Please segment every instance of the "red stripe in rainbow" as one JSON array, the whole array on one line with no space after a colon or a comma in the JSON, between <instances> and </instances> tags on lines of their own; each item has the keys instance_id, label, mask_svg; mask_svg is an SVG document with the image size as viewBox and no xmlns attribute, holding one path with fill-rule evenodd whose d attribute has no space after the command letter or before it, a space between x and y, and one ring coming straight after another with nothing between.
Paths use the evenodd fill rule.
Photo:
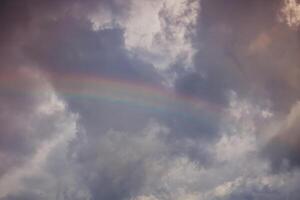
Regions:
<instances>
[{"instance_id":1,"label":"red stripe in rainbow","mask_svg":"<svg viewBox=\"0 0 300 200\"><path fill-rule=\"evenodd\" d=\"M146 108L162 110L167 110L171 107L184 107L194 112L203 110L214 113L220 113L223 111L222 106L190 96L177 94L171 91L161 87L158 87L140 82L117 79L90 75L76 74L57 74L51 73L49 76L58 92L68 97L79 98L89 98L99 100L103 100L115 103L122 103L129 104L132 106L146 107ZM13 74L2 74L0 77L0 91L3 90L13 91L21 93L31 89L24 84L26 82L21 76L17 76Z\"/></svg>"}]
</instances>

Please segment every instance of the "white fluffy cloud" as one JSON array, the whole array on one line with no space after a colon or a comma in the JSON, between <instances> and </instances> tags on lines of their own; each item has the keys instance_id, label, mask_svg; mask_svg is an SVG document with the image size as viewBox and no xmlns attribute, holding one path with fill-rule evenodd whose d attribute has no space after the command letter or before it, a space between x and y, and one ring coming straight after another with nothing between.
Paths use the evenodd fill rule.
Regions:
<instances>
[{"instance_id":1,"label":"white fluffy cloud","mask_svg":"<svg viewBox=\"0 0 300 200\"><path fill-rule=\"evenodd\" d=\"M234 3L209 0L200 2L195 0L125 0L74 2L61 0L62 4L49 1L28 6L9 1L6 14L0 20L13 20L4 33L3 40L9 40L6 35L16 32L22 36L22 47L10 44L22 58L11 53L11 59L21 62L25 59L42 66L50 66L43 69L60 73L61 78L68 73L75 74L73 83L80 84L81 73L102 78L119 78L127 83L140 85L143 90L143 80L147 80L148 70L137 70L144 65L152 70L150 63L163 75L167 75L166 82L173 78L184 79L184 84L175 85L174 98L183 94L192 95L191 101L198 99L214 102L223 109L214 113L217 117L205 117L215 111L204 109L189 117L183 101L175 112L150 114L142 109L113 103L79 95L66 94L67 103L55 90L40 72L27 68L17 72L17 68L1 69L0 124L0 199L64 199L81 200L110 199L145 200L178 200L289 199L299 199L297 192L300 178L299 167L299 134L300 104L296 103L288 113L263 107L256 101L268 101L269 94L265 96L242 87L245 80L234 79L238 73L232 65L241 65L239 71L250 72L251 83L271 84L265 91L279 90L278 96L270 96L270 101L292 96L298 92L297 38L292 36L289 42L273 39L279 29L265 30L266 26L274 16L269 15L269 6L263 7L259 1L235 1ZM281 15L283 21L293 28L299 27L298 17L299 5L295 0L285 0ZM206 28L195 42L203 42L206 47L200 49L193 68L193 57L195 51L192 41L197 29ZM274 170L273 159L289 159L294 167ZM248 53L251 70L242 65L249 59L232 55L245 45ZM290 65L277 61L282 59L282 51L293 48L285 55L293 55L283 59L292 60ZM187 71L177 70L180 66L185 69L194 69L196 76L185 76ZM199 13L203 11L203 24L197 22ZM7 50L4 44L0 52L5 59ZM296 70L282 70L282 66L294 66ZM207 131L206 125L218 127L212 131ZM29 25L28 32L25 36L21 29ZM13 76L1 74L12 69ZM270 147L272 155L262 155ZM288 32L294 36L295 31L286 27ZM176 62L175 71L168 70ZM7 84L11 77L23 78L13 80ZM52 14L43 17L45 10ZM226 96L231 89L237 91ZM149 78L151 83L160 80ZM297 89L289 91L289 85ZM125 64L133 66L126 68L121 65ZM86 23L86 16L92 24ZM174 72L174 77L167 76ZM257 60L256 55L264 62ZM72 109L80 113L75 114Z\"/></svg>"},{"instance_id":2,"label":"white fluffy cloud","mask_svg":"<svg viewBox=\"0 0 300 200\"><path fill-rule=\"evenodd\" d=\"M259 158L260 138L257 134L258 128L257 123L272 117L272 113L252 104L244 99L240 99L235 93L231 94L229 107L225 112L224 125L220 132L220 138L205 147L212 156L212 161L206 168L201 162L192 159L184 153L174 153L174 148L178 147L168 140L171 131L162 124L152 121L142 131L134 133L112 130L97 136L91 136L82 132L80 137L75 137L78 131L77 116L68 111L66 104L58 97L48 84L44 84L42 95L38 95L40 100L35 109L33 120L39 124L39 120L44 119L55 118L51 122L54 128L47 129L48 140L40 139L35 151L28 160L2 177L0 183L0 196L4 197L13 194L31 193L45 199L93 199L105 197L120 192L122 187L127 193L121 193L122 197L134 200L156 200L160 199L193 200L229 199L233 196L250 193L253 197L260 198L262 194L266 198L272 198L275 194L282 198L288 193L296 193L289 186L295 184L299 175L295 172L278 174L270 174L270 169L267 161ZM201 147L201 141L196 139L192 145ZM187 141L179 138L177 142L182 143ZM295 115L291 113L289 119L293 119ZM71 140L76 146L70 146Z\"/></svg>"},{"instance_id":3,"label":"white fluffy cloud","mask_svg":"<svg viewBox=\"0 0 300 200\"><path fill-rule=\"evenodd\" d=\"M196 32L195 28L197 21L198 14L200 11L200 3L196 1L181 0L175 1L174 0L152 1L148 0L144 1L132 0L127 3L130 5L126 17L113 16L111 12L102 7L100 7L98 12L93 14L89 17L94 26L95 29L99 29L104 28L113 24L118 24L125 29L125 42L126 48L134 54L151 63L159 70L165 70L172 64L176 63L176 61L181 60L184 68L191 68L193 64L192 60L195 50L192 45L192 37Z\"/></svg>"},{"instance_id":4,"label":"white fluffy cloud","mask_svg":"<svg viewBox=\"0 0 300 200\"><path fill-rule=\"evenodd\" d=\"M87 142L86 146L81 147L88 157L92 155L96 157L80 164L82 169L90 169L80 173L87 177L88 184L98 182L94 179L102 179L103 173L112 178L112 182L107 184L112 184L115 188L125 181L130 181L126 183L134 187L131 177L132 176L130 168L135 165L135 183L140 183L133 191L129 192L132 200L149 200L168 199L183 200L188 199L192 200L197 199L209 200L214 199L230 199L230 197L237 195L246 195L249 193L255 198L261 198L262 195L267 198L271 198L275 196L283 197L286 193L288 186L293 184L289 178L292 175L288 173L278 174L270 174L270 167L267 161L260 158L259 153L260 145L257 122L271 118L273 114L268 111L252 104L246 100L238 98L236 94L232 93L229 107L226 111L226 119L224 119L224 124L228 124L221 130L221 137L210 145L205 146L211 153L213 161L207 168L197 160L193 160L185 154L178 154L173 152L174 145L168 141L169 129L161 124L152 121L143 131L135 133L130 133L115 131L112 130L96 139ZM201 141L195 140L196 146L201 146ZM180 142L185 142L182 138ZM80 149L78 155L80 158Z\"/></svg>"},{"instance_id":5,"label":"white fluffy cloud","mask_svg":"<svg viewBox=\"0 0 300 200\"><path fill-rule=\"evenodd\" d=\"M24 81L34 82L34 88L26 88L28 94L29 93L34 103L31 111L27 113L18 113L24 117L22 124L24 124L22 133L26 140L33 149L33 153L28 155L26 160L23 163L16 167L12 168L1 177L0 182L0 198L28 191L41 197L48 199L54 199L56 194L56 178L52 173L48 171L49 163L49 158L54 156L58 157L60 156L63 158L59 162L65 162L69 142L76 136L77 128L77 120L78 116L68 111L65 103L62 99L58 97L51 85L43 77L41 73L31 69L25 68L20 71L21 76L19 76L21 82ZM38 183L33 186L27 182L34 182L35 179ZM17 125L18 121L14 121L15 125ZM15 138L21 140L23 138ZM57 169L61 171L65 169ZM57 155L59 149L59 154Z\"/></svg>"},{"instance_id":6,"label":"white fluffy cloud","mask_svg":"<svg viewBox=\"0 0 300 200\"><path fill-rule=\"evenodd\" d=\"M283 21L287 23L287 25L293 28L297 28L300 24L300 4L295 0L284 0L284 5L281 11L281 14L280 19Z\"/></svg>"},{"instance_id":7,"label":"white fluffy cloud","mask_svg":"<svg viewBox=\"0 0 300 200\"><path fill-rule=\"evenodd\" d=\"M143 51L142 56L147 60L151 62L159 69L164 69L174 62L178 59L183 59L186 66L183 67L191 67L192 63L192 57L195 51L192 46L191 37L195 32L195 27L200 6L199 7L199 2L195 1L191 2L184 0L176 1L167 0L163 1L147 1L143 2L139 1L135 1L128 21L126 24L125 41L126 45L129 49L136 50L136 53L141 54L137 51Z\"/></svg>"}]
</instances>

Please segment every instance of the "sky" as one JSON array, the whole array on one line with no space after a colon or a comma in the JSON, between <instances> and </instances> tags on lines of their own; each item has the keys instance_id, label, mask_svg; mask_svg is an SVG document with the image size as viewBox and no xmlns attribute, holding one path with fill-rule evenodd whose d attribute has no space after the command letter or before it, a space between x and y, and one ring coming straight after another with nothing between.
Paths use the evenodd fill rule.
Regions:
<instances>
[{"instance_id":1,"label":"sky","mask_svg":"<svg viewBox=\"0 0 300 200\"><path fill-rule=\"evenodd\" d=\"M233 200L298 200L300 195L300 7L300 1L294 0L82 0L0 0L0 200Z\"/></svg>"}]
</instances>

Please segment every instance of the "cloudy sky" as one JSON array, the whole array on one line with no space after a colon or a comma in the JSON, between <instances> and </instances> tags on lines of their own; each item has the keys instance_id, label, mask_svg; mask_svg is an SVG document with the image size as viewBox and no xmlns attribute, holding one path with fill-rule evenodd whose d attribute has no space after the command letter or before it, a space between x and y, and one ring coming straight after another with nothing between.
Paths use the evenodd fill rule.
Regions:
<instances>
[{"instance_id":1,"label":"cloudy sky","mask_svg":"<svg viewBox=\"0 0 300 200\"><path fill-rule=\"evenodd\" d=\"M0 0L0 200L298 200L300 196L300 9L300 2L295 0L93 0Z\"/></svg>"}]
</instances>

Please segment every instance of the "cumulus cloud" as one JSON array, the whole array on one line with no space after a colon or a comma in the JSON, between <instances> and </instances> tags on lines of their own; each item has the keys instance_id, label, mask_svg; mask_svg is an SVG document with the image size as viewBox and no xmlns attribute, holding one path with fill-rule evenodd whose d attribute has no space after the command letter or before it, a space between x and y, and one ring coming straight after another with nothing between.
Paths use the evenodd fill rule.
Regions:
<instances>
[{"instance_id":1,"label":"cumulus cloud","mask_svg":"<svg viewBox=\"0 0 300 200\"><path fill-rule=\"evenodd\" d=\"M135 0L43 1L27 0L22 2L10 0L1 2L0 11L1 30L0 65L0 199L6 200L23 199L63 199L82 200L111 199L142 200L174 200L295 199L299 197L299 97L299 71L298 2L290 0L283 1L237 0L220 1L214 0L185 0L141 1ZM108 91L116 94L111 98L100 98ZM129 98L142 103L137 105Z\"/></svg>"},{"instance_id":2,"label":"cumulus cloud","mask_svg":"<svg viewBox=\"0 0 300 200\"><path fill-rule=\"evenodd\" d=\"M266 111L238 97L233 92L230 99L230 105L227 110L227 117L224 122L227 126L222 131L222 136L206 147L213 159L207 166L202 163L177 150L175 145L168 140L168 135L171 134L170 129L154 121L150 121L146 128L136 133L111 131L83 143L78 141L76 157L77 163L83 171L79 173L84 176L85 184L89 186L91 199L106 198L124 198L140 200L149 199L233 199L250 198L265 199L284 198L288 195L293 196L297 193L295 189L290 188L298 178L289 179L293 175L289 173L272 174L269 163L260 156L260 137L257 133L256 121L267 120L271 117L271 113L266 116ZM196 145L198 149L202 145L201 140ZM105 183L106 186L98 188ZM298 176L296 171L293 176Z\"/></svg>"},{"instance_id":3,"label":"cumulus cloud","mask_svg":"<svg viewBox=\"0 0 300 200\"><path fill-rule=\"evenodd\" d=\"M145 2L133 2L133 10L126 25L125 38L125 44L131 49L136 49L137 54L141 54L138 52L145 52L140 56L145 57L146 60L154 62L154 65L159 69L164 69L168 67L179 59L183 59L184 68L192 67L192 59L195 51L191 43L192 37L195 32L195 27L200 7L199 2L195 1L187 1L184 0L180 1L169 1ZM151 23L146 23L151 19ZM144 26L148 24L151 26Z\"/></svg>"},{"instance_id":4,"label":"cumulus cloud","mask_svg":"<svg viewBox=\"0 0 300 200\"><path fill-rule=\"evenodd\" d=\"M133 53L146 61L151 63L159 70L165 70L180 60L182 63L184 68L193 68L193 63L192 61L195 50L192 44L192 39L195 34L198 15L200 11L200 3L197 1L188 1L184 0L174 1L170 0L160 1L126 1L130 6L126 13L125 17L121 18L111 13L110 11L103 11L103 7L100 7L99 12L91 16L90 19L93 24L95 29L100 29L117 24L124 28L124 33L125 47Z\"/></svg>"},{"instance_id":5,"label":"cumulus cloud","mask_svg":"<svg viewBox=\"0 0 300 200\"><path fill-rule=\"evenodd\" d=\"M285 0L284 2L284 6L281 11L281 17L280 19L285 22L286 22L287 25L291 27L296 28L299 26L300 22L300 7L299 3L295 0Z\"/></svg>"},{"instance_id":6,"label":"cumulus cloud","mask_svg":"<svg viewBox=\"0 0 300 200\"><path fill-rule=\"evenodd\" d=\"M77 131L76 122L78 117L68 111L64 101L59 98L51 86L38 71L26 68L22 68L19 73L18 79L23 80L14 84L14 79L1 80L2 84L11 85L14 90L23 89L27 94L26 98L31 100L27 102L19 102L20 105L13 101L15 97L8 93L3 96L1 101L3 107L1 110L2 116L1 125L5 131L1 135L2 147L6 145L11 148L5 148L0 151L3 158L2 165L5 171L1 171L0 192L0 198L4 197L22 192L24 190L39 196L46 196L49 198L56 193L47 194L45 182L52 187L57 183L51 186L49 175L45 170L49 156L59 147L61 155L68 153L66 147L68 143L75 135ZM34 180L36 176L40 179L41 183L32 189L30 184L26 184L27 181ZM4 97L12 100L9 104L3 101ZM27 84L24 88L18 84ZM10 119L8 122L2 121L8 118ZM21 96L17 98L25 98L20 94L16 94ZM5 159L7 157L16 159ZM11 161L17 160L14 162L8 162Z\"/></svg>"}]
</instances>

